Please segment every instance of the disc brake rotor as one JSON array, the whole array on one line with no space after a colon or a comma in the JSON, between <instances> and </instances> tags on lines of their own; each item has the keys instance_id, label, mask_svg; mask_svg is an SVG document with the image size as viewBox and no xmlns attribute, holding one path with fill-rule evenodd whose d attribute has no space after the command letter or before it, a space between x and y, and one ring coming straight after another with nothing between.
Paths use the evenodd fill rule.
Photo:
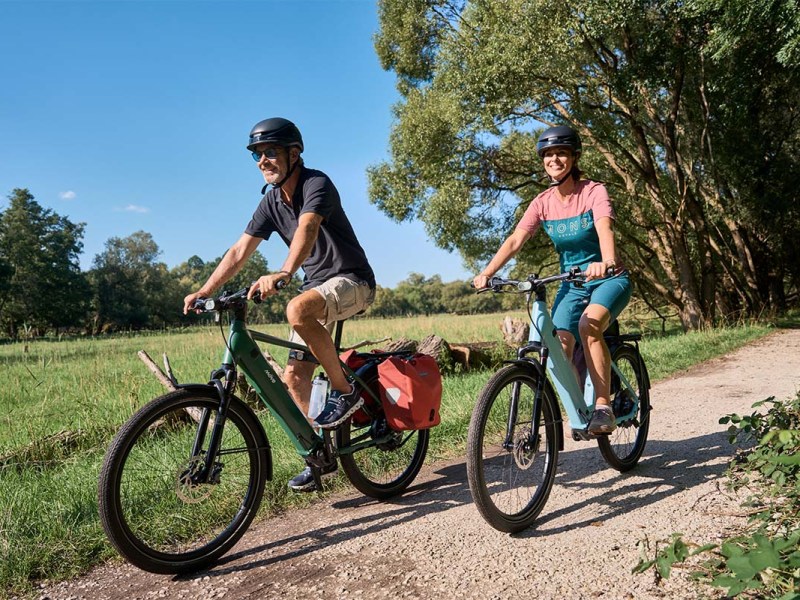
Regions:
<instances>
[{"instance_id":1,"label":"disc brake rotor","mask_svg":"<svg viewBox=\"0 0 800 600\"><path fill-rule=\"evenodd\" d=\"M534 444L529 434L525 434L522 438L516 440L514 446L513 455L515 463L519 469L526 470L530 468L534 462L538 444Z\"/></svg>"},{"instance_id":2,"label":"disc brake rotor","mask_svg":"<svg viewBox=\"0 0 800 600\"><path fill-rule=\"evenodd\" d=\"M204 462L202 456L195 456L190 461L188 465L177 473L175 491L179 499L188 504L195 504L206 500L212 493L214 486L207 483L199 483L194 481L194 477L204 467Z\"/></svg>"}]
</instances>

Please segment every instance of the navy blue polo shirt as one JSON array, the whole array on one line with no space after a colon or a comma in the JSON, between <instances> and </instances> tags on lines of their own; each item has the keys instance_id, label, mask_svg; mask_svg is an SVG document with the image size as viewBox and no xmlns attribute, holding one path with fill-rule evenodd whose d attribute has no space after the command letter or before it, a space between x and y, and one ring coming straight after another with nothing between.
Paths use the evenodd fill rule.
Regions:
<instances>
[{"instance_id":1,"label":"navy blue polo shirt","mask_svg":"<svg viewBox=\"0 0 800 600\"><path fill-rule=\"evenodd\" d=\"M323 218L318 237L310 255L302 265L305 276L303 286L304 290L314 287L338 275L367 283L370 287L375 288L374 273L342 207L339 194L330 178L320 171L300 166L300 174L292 199L292 206L287 205L281 200L279 188L271 188L263 197L245 230L247 234L267 240L273 232L278 233L288 247L298 227L299 215L308 212L318 214Z\"/></svg>"}]
</instances>

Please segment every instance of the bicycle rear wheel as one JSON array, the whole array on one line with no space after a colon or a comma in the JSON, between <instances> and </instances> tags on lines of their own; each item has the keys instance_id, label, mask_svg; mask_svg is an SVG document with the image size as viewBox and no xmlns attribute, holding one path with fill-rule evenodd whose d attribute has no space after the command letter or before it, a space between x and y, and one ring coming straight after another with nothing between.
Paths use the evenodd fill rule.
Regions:
<instances>
[{"instance_id":1,"label":"bicycle rear wheel","mask_svg":"<svg viewBox=\"0 0 800 600\"><path fill-rule=\"evenodd\" d=\"M601 454L611 467L621 472L629 471L636 466L644 450L649 432L650 402L647 381L638 351L630 346L622 345L614 350L612 357L621 373L635 391L639 398L638 410L631 416L618 424L616 429L608 436L598 437L598 443ZM634 400L620 379L619 375L612 370L611 381L611 401L615 416L619 417L632 413Z\"/></svg>"},{"instance_id":2,"label":"bicycle rear wheel","mask_svg":"<svg viewBox=\"0 0 800 600\"><path fill-rule=\"evenodd\" d=\"M219 398L214 391L179 390L154 399L138 411L118 432L106 453L99 479L99 511L102 524L107 536L123 557L142 570L158 573L180 573L196 571L211 564L234 545L247 529L258 509L270 468L269 447L264 431L254 413L236 397L231 398L219 453L211 458L206 452L219 407ZM210 462L212 470L210 479L205 484L196 480L197 473ZM201 440L199 451L193 454L194 440Z\"/></svg>"},{"instance_id":3,"label":"bicycle rear wheel","mask_svg":"<svg viewBox=\"0 0 800 600\"><path fill-rule=\"evenodd\" d=\"M531 368L518 365L509 365L498 371L483 388L473 411L467 437L467 473L471 493L480 514L495 529L510 533L518 532L530 526L544 507L554 482L557 464L558 444L556 416L558 409L549 386L545 384L537 439L531 439L534 396L540 374ZM513 434L510 447L505 444L509 423ZM512 415L512 399L516 399L516 412Z\"/></svg>"},{"instance_id":4,"label":"bicycle rear wheel","mask_svg":"<svg viewBox=\"0 0 800 600\"><path fill-rule=\"evenodd\" d=\"M343 470L354 487L367 496L377 499L386 499L402 493L413 481L422 467L427 451L430 433L428 429L409 431L394 431L388 427L382 410L378 408L371 421L363 426L356 423L350 418L337 429L337 444L340 449L362 443L367 444L364 448L351 453L340 454L340 462ZM377 393L377 375L367 378L365 384ZM372 442L377 439L384 439L379 445ZM369 392L361 392L365 396Z\"/></svg>"}]
</instances>

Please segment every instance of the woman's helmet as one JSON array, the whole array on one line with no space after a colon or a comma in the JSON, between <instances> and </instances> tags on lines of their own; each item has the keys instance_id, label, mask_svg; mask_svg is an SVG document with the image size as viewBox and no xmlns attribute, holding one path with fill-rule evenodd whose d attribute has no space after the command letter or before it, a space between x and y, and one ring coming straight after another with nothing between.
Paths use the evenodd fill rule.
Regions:
<instances>
[{"instance_id":1,"label":"woman's helmet","mask_svg":"<svg viewBox=\"0 0 800 600\"><path fill-rule=\"evenodd\" d=\"M562 125L550 128L544 131L539 138L536 147L538 155L542 158L546 149L557 147L566 147L570 148L576 157L581 154L582 146L580 137L576 131L570 127Z\"/></svg>"},{"instance_id":2,"label":"woman's helmet","mask_svg":"<svg viewBox=\"0 0 800 600\"><path fill-rule=\"evenodd\" d=\"M286 119L278 117L274 117L258 122L252 129L249 136L248 150L253 151L254 147L260 144L271 143L285 147L298 146L301 152L304 150L303 140L299 129L290 121Z\"/></svg>"}]
</instances>

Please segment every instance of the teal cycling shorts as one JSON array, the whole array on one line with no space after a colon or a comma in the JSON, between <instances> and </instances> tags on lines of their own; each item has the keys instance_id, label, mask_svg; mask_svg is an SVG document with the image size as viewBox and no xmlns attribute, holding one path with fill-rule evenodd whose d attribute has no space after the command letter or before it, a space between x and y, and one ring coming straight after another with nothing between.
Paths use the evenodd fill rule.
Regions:
<instances>
[{"instance_id":1,"label":"teal cycling shorts","mask_svg":"<svg viewBox=\"0 0 800 600\"><path fill-rule=\"evenodd\" d=\"M616 319L628 303L631 297L631 285L628 272L616 276L593 281L586 283L580 288L571 283L562 283L555 298L552 311L552 319L556 329L569 331L580 342L579 329L579 321L584 311L589 304L600 304L611 313L611 323Z\"/></svg>"}]
</instances>

